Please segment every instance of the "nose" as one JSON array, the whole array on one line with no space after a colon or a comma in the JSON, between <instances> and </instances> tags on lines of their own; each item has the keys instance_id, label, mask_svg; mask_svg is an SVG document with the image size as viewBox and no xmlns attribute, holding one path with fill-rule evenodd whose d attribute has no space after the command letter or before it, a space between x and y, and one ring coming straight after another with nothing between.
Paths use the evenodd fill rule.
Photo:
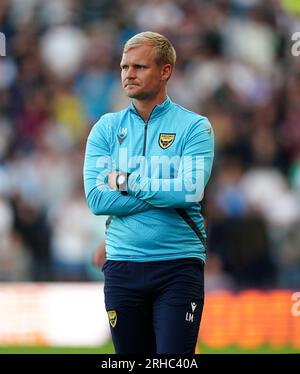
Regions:
<instances>
[{"instance_id":1,"label":"nose","mask_svg":"<svg viewBox=\"0 0 300 374\"><path fill-rule=\"evenodd\" d=\"M134 79L136 76L136 70L135 68L131 66L131 67L129 66L125 73L125 78L128 79Z\"/></svg>"}]
</instances>

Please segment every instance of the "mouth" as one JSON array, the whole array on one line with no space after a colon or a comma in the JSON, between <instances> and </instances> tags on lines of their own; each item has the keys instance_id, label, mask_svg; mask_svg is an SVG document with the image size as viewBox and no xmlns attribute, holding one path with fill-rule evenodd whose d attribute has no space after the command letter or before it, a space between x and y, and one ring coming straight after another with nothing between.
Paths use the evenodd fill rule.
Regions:
<instances>
[{"instance_id":1,"label":"mouth","mask_svg":"<svg viewBox=\"0 0 300 374\"><path fill-rule=\"evenodd\" d=\"M129 83L130 84L125 84L125 88L130 88L138 86L139 85L135 84Z\"/></svg>"}]
</instances>

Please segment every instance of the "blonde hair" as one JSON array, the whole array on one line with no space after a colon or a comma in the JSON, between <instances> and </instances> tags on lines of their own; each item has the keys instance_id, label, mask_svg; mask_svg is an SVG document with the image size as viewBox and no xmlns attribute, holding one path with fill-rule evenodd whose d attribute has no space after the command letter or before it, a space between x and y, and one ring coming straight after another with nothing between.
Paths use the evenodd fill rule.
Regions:
<instances>
[{"instance_id":1,"label":"blonde hair","mask_svg":"<svg viewBox=\"0 0 300 374\"><path fill-rule=\"evenodd\" d=\"M155 47L156 53L156 61L158 65L170 64L174 67L176 60L176 52L173 46L169 40L161 34L155 32L148 31L142 32L135 35L125 43L123 51L124 54L129 50L135 47L143 44L147 44Z\"/></svg>"}]
</instances>

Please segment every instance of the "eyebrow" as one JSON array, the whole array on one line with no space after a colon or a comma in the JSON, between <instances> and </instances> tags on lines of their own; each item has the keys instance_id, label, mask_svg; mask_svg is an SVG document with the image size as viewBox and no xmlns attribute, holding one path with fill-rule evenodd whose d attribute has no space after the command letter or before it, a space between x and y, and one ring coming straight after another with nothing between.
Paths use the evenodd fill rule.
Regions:
<instances>
[{"instance_id":1,"label":"eyebrow","mask_svg":"<svg viewBox=\"0 0 300 374\"><path fill-rule=\"evenodd\" d=\"M145 67L145 68L149 66L145 64L134 64L131 66L136 67ZM125 63L124 64L120 64L120 68L122 68L130 65Z\"/></svg>"}]
</instances>

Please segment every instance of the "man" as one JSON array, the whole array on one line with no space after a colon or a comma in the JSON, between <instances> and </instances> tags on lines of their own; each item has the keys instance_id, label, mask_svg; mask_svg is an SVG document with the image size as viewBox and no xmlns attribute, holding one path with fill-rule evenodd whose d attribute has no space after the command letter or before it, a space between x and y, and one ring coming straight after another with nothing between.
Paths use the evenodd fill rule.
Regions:
<instances>
[{"instance_id":1,"label":"man","mask_svg":"<svg viewBox=\"0 0 300 374\"><path fill-rule=\"evenodd\" d=\"M87 143L84 171L85 191L88 205L94 214L112 216L106 235L106 261L103 267L105 282L105 302L116 353L173 354L187 354L194 353L204 301L203 271L205 258L205 235L199 202L203 196L204 188L210 176L214 152L214 136L209 120L172 102L167 95L166 88L176 60L175 50L168 39L154 32L144 32L134 36L125 44L121 64L121 76L123 88L132 101L129 107L117 113L103 115L90 132Z\"/></svg>"}]
</instances>

